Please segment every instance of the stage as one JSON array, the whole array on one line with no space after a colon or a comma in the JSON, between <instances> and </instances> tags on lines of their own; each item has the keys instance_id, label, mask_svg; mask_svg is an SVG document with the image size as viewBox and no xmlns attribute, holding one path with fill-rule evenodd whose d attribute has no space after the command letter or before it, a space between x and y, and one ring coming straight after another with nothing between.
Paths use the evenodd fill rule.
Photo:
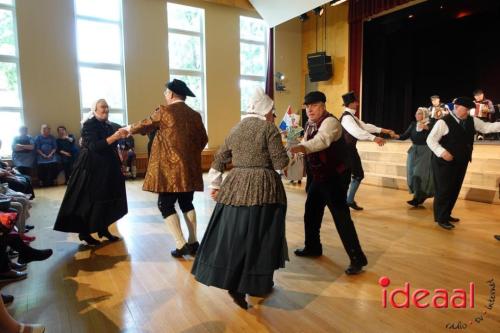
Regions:
<instances>
[{"instance_id":1,"label":"stage","mask_svg":"<svg viewBox=\"0 0 500 333\"><path fill-rule=\"evenodd\" d=\"M156 208L156 196L141 190L142 180L127 182L129 213L113 229L125 240L92 250L80 246L76 236L53 231L52 227L65 187L38 189L31 219L37 239L32 245L38 248L53 247L55 255L45 262L29 264L29 279L3 287L2 292L15 295L16 300L8 309L21 321L43 323L49 333L88 332L96 333L139 332L143 333L188 332L347 332L446 332L448 324L466 323L470 332L494 333L500 325L500 305L495 303L491 310L486 308L492 293L487 280L500 280L500 242L492 237L500 232L500 206L461 200L453 213L462 220L453 231L443 230L432 221L432 199L425 203L423 208L411 208L405 203L411 196L404 191L367 185L361 185L357 200L366 210L352 213L361 242L369 261L365 274L350 277L343 273L348 261L329 214L325 215L322 234L325 255L318 259L296 258L292 251L303 243L303 219L305 194L303 187L286 185L288 199L287 236L291 262L275 275L275 291L266 299L250 297L251 308L246 312L237 307L224 291L198 284L190 274L193 259L175 260L168 254L175 244ZM418 308L412 304L406 309L382 308L382 288L377 281L385 275L392 281L387 292L400 288L408 281L412 292L418 288L429 289L434 295L434 289L443 288L452 293L453 289L465 289L468 293L470 281L475 284L475 308L455 309ZM202 236L214 205L206 193L195 193L195 204L199 219L198 233Z\"/></svg>"},{"instance_id":2,"label":"stage","mask_svg":"<svg viewBox=\"0 0 500 333\"><path fill-rule=\"evenodd\" d=\"M363 24L362 93L362 119L366 122L393 129L398 132L404 131L411 122L418 107L427 107L431 106L430 95L440 95L442 103L449 103L455 98L461 96L472 96L473 91L479 88L484 90L486 98L491 100L497 109L495 118L498 119L500 98L500 70L498 34L498 22L500 22L500 2L493 0L428 0L385 15L367 18Z\"/></svg>"}]
</instances>

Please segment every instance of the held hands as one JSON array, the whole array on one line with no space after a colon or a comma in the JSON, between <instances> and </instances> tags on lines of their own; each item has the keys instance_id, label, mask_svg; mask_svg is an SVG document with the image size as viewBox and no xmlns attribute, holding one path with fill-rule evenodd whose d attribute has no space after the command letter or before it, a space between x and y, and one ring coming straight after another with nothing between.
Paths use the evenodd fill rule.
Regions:
<instances>
[{"instance_id":1,"label":"held hands","mask_svg":"<svg viewBox=\"0 0 500 333\"><path fill-rule=\"evenodd\" d=\"M384 145L386 141L382 138L378 137L374 137L376 138L373 140L377 145L382 146Z\"/></svg>"},{"instance_id":2,"label":"held hands","mask_svg":"<svg viewBox=\"0 0 500 333\"><path fill-rule=\"evenodd\" d=\"M299 154L299 153L306 154L306 151L304 146L300 145L297 145L292 147L288 150L294 155Z\"/></svg>"},{"instance_id":3,"label":"held hands","mask_svg":"<svg viewBox=\"0 0 500 333\"><path fill-rule=\"evenodd\" d=\"M218 189L211 189L210 193L210 197L215 201L217 197L217 195L219 191Z\"/></svg>"},{"instance_id":4,"label":"held hands","mask_svg":"<svg viewBox=\"0 0 500 333\"><path fill-rule=\"evenodd\" d=\"M441 154L441 158L442 158L446 161L450 162L453 161L454 158L452 154L451 154L447 151L446 150Z\"/></svg>"}]
</instances>

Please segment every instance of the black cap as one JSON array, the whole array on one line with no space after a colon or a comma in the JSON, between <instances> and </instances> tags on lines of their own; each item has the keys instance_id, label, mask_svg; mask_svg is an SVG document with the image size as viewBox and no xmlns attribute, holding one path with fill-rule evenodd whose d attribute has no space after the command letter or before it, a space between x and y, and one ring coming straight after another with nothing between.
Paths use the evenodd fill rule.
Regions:
<instances>
[{"instance_id":1,"label":"black cap","mask_svg":"<svg viewBox=\"0 0 500 333\"><path fill-rule=\"evenodd\" d=\"M342 94L343 104L345 106L347 106L352 103L356 101L357 101L357 99L355 95L354 91L351 91L347 93L343 95Z\"/></svg>"},{"instance_id":2,"label":"black cap","mask_svg":"<svg viewBox=\"0 0 500 333\"><path fill-rule=\"evenodd\" d=\"M167 88L176 94L182 96L186 96L195 97L194 93L189 89L184 81L176 79L174 79L166 84L166 88Z\"/></svg>"},{"instance_id":3,"label":"black cap","mask_svg":"<svg viewBox=\"0 0 500 333\"><path fill-rule=\"evenodd\" d=\"M315 104L313 103L321 102L325 103L326 102L326 98L325 94L319 91L315 91L308 93L304 98L304 103L302 104L306 105Z\"/></svg>"},{"instance_id":4,"label":"black cap","mask_svg":"<svg viewBox=\"0 0 500 333\"><path fill-rule=\"evenodd\" d=\"M475 108L475 104L471 98L467 97L459 97L455 99L453 103L456 105L460 105L465 107L469 109Z\"/></svg>"}]
</instances>

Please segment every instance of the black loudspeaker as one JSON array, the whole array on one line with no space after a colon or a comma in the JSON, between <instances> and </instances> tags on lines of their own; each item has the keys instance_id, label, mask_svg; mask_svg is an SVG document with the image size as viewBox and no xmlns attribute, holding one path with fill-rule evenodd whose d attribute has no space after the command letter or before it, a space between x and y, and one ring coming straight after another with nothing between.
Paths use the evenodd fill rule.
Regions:
<instances>
[{"instance_id":1,"label":"black loudspeaker","mask_svg":"<svg viewBox=\"0 0 500 333\"><path fill-rule=\"evenodd\" d=\"M315 53L309 54L307 56L309 76L311 82L326 81L330 79L333 75L333 71L331 57L326 55L326 52L319 52Z\"/></svg>"}]
</instances>

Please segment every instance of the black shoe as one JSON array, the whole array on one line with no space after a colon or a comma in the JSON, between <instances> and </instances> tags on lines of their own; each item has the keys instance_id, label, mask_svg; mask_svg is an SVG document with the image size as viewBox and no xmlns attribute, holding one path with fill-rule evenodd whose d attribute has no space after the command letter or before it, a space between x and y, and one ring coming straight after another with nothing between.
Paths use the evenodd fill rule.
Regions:
<instances>
[{"instance_id":1,"label":"black shoe","mask_svg":"<svg viewBox=\"0 0 500 333\"><path fill-rule=\"evenodd\" d=\"M449 218L449 222L451 222L456 223L460 221L460 220L459 218L455 218L451 216Z\"/></svg>"},{"instance_id":2,"label":"black shoe","mask_svg":"<svg viewBox=\"0 0 500 333\"><path fill-rule=\"evenodd\" d=\"M322 256L322 248L316 249L310 249L306 247L302 248L304 249L296 249L294 252L296 256L305 257L317 257Z\"/></svg>"},{"instance_id":3,"label":"black shoe","mask_svg":"<svg viewBox=\"0 0 500 333\"><path fill-rule=\"evenodd\" d=\"M350 255L351 261L350 265L349 265L345 271L346 275L355 275L360 273L363 272L363 267L367 265L368 261L366 257L362 252L363 251L359 250L355 252L358 253L362 253L359 255Z\"/></svg>"},{"instance_id":4,"label":"black shoe","mask_svg":"<svg viewBox=\"0 0 500 333\"><path fill-rule=\"evenodd\" d=\"M190 254L191 250L191 249L187 243L180 249L176 249L171 251L171 255L176 258L181 258L185 255L186 255Z\"/></svg>"},{"instance_id":5,"label":"black shoe","mask_svg":"<svg viewBox=\"0 0 500 333\"><path fill-rule=\"evenodd\" d=\"M23 263L24 264L12 262L9 265L11 269L18 271L25 271L27 268L27 264Z\"/></svg>"},{"instance_id":6,"label":"black shoe","mask_svg":"<svg viewBox=\"0 0 500 333\"><path fill-rule=\"evenodd\" d=\"M196 241L196 242L189 244L188 243L189 250L190 248L190 253L188 253L192 256L195 256L199 247L199 242Z\"/></svg>"},{"instance_id":7,"label":"black shoe","mask_svg":"<svg viewBox=\"0 0 500 333\"><path fill-rule=\"evenodd\" d=\"M79 235L79 239L82 241L84 241L89 245L93 246L97 246L101 244L102 243L98 240L94 238L89 234L84 234L80 233Z\"/></svg>"},{"instance_id":8,"label":"black shoe","mask_svg":"<svg viewBox=\"0 0 500 333\"><path fill-rule=\"evenodd\" d=\"M12 282L21 280L27 278L27 273L25 272L19 272L11 269L11 270L8 271L3 273L0 273L0 283L7 282Z\"/></svg>"},{"instance_id":9,"label":"black shoe","mask_svg":"<svg viewBox=\"0 0 500 333\"><path fill-rule=\"evenodd\" d=\"M440 221L437 222L439 226L447 230L451 230L451 229L455 228L451 223L447 221L448 222L438 222Z\"/></svg>"},{"instance_id":10,"label":"black shoe","mask_svg":"<svg viewBox=\"0 0 500 333\"><path fill-rule=\"evenodd\" d=\"M120 239L119 237L115 236L110 233L109 229L105 228L107 229L98 232L98 237L101 238L106 238L111 242L119 241Z\"/></svg>"},{"instance_id":11,"label":"black shoe","mask_svg":"<svg viewBox=\"0 0 500 333\"><path fill-rule=\"evenodd\" d=\"M19 253L18 252L11 249L8 253L9 260L10 259L14 259L18 257L19 255Z\"/></svg>"},{"instance_id":12,"label":"black shoe","mask_svg":"<svg viewBox=\"0 0 500 333\"><path fill-rule=\"evenodd\" d=\"M1 295L2 300L5 305L9 305L9 304L13 303L14 299L14 296L10 295L6 295L2 294Z\"/></svg>"},{"instance_id":13,"label":"black shoe","mask_svg":"<svg viewBox=\"0 0 500 333\"><path fill-rule=\"evenodd\" d=\"M362 207L358 206L356 202L355 201L351 203L347 203L347 206L355 210L359 211L365 209Z\"/></svg>"},{"instance_id":14,"label":"black shoe","mask_svg":"<svg viewBox=\"0 0 500 333\"><path fill-rule=\"evenodd\" d=\"M228 291L229 294L232 298L235 303L240 307L245 310L249 309L248 308L248 303L246 302L245 295L246 294L234 291Z\"/></svg>"},{"instance_id":15,"label":"black shoe","mask_svg":"<svg viewBox=\"0 0 500 333\"><path fill-rule=\"evenodd\" d=\"M500 235L494 235L494 238L499 241L500 241Z\"/></svg>"},{"instance_id":16,"label":"black shoe","mask_svg":"<svg viewBox=\"0 0 500 333\"><path fill-rule=\"evenodd\" d=\"M418 207L419 206L419 202L418 204L417 200L413 199L406 202L408 203L408 204L414 207Z\"/></svg>"},{"instance_id":17,"label":"black shoe","mask_svg":"<svg viewBox=\"0 0 500 333\"><path fill-rule=\"evenodd\" d=\"M19 256L18 260L18 264L27 264L33 261L42 261L48 259L53 253L52 249L48 249L42 250L30 249L32 250L27 253L23 253Z\"/></svg>"},{"instance_id":18,"label":"black shoe","mask_svg":"<svg viewBox=\"0 0 500 333\"><path fill-rule=\"evenodd\" d=\"M31 225L25 225L25 230L31 230L35 228L35 226Z\"/></svg>"}]
</instances>

